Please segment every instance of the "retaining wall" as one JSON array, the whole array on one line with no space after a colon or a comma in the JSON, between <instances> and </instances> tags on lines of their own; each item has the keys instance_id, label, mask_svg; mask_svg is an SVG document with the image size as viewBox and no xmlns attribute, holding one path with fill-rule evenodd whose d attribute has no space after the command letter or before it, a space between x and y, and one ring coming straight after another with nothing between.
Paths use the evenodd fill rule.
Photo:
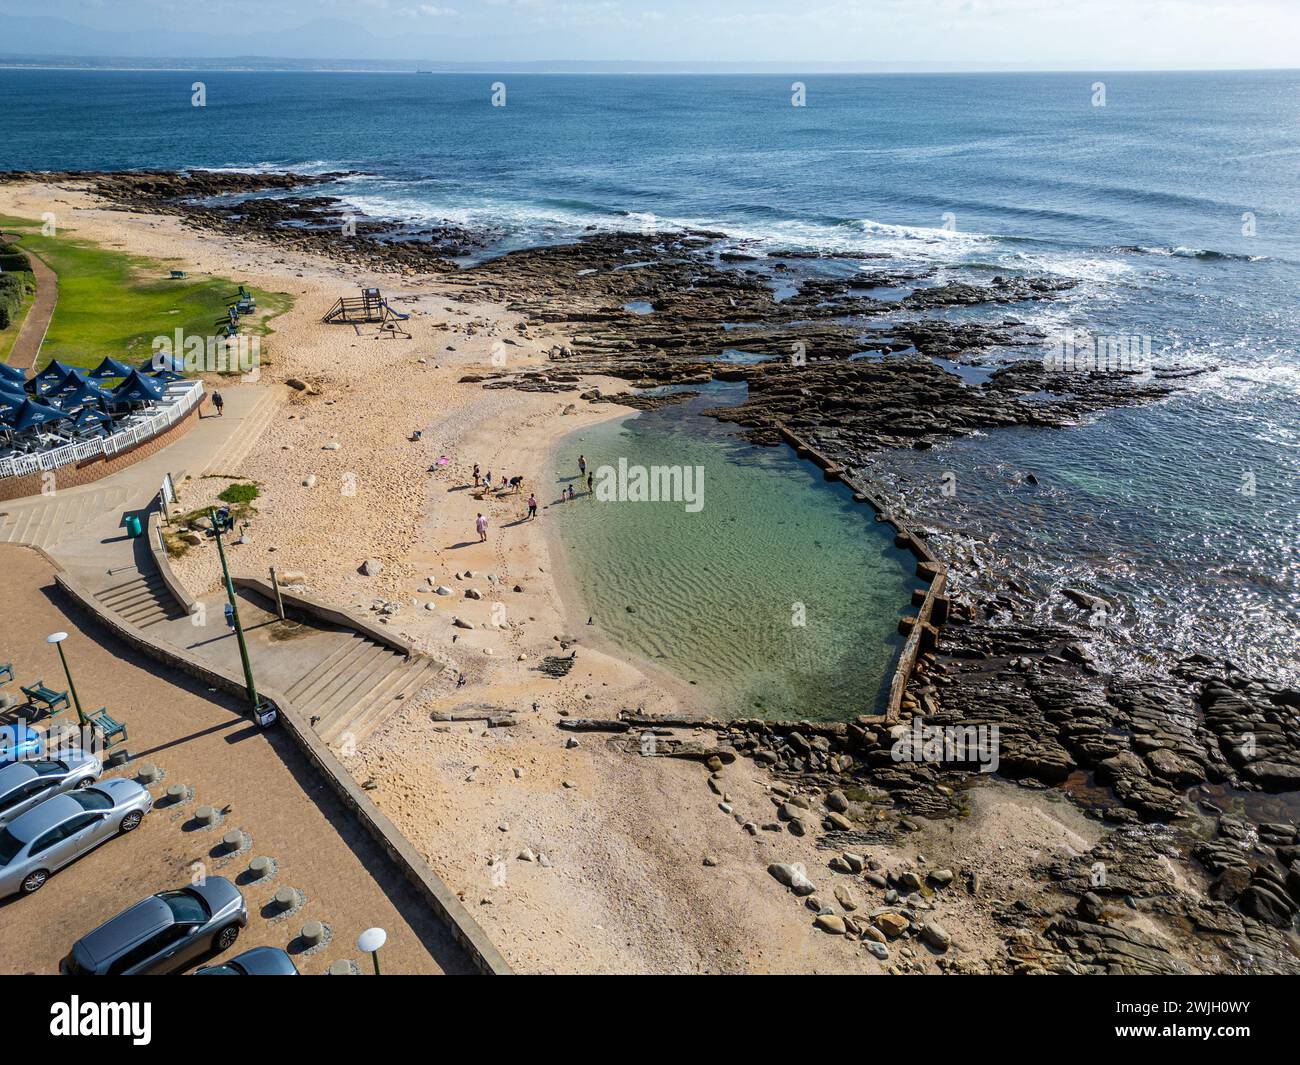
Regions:
<instances>
[{"instance_id":1,"label":"retaining wall","mask_svg":"<svg viewBox=\"0 0 1300 1065\"><path fill-rule=\"evenodd\" d=\"M848 477L836 462L778 422L778 432L800 457L811 461L822 469L826 480L838 480L852 490L856 498L871 505L876 512L876 520L890 525L895 531L895 545L909 551L917 560L916 575L929 583L915 616L901 618L900 625L907 636L892 677L884 715L863 715L857 720L864 725L892 726L899 721L902 700L920 654L934 646L938 628L947 621L948 601L944 594L947 583L948 566L931 551L920 533L903 527L873 490Z\"/></svg>"},{"instance_id":2,"label":"retaining wall","mask_svg":"<svg viewBox=\"0 0 1300 1065\"><path fill-rule=\"evenodd\" d=\"M382 626L343 610L325 604L301 594L288 592L281 586L280 595L287 612L292 609L312 619L331 625L353 629L371 640L408 657L414 657L418 653L409 641L386 630ZM274 603L276 591L269 581L260 578L232 576L232 582L236 587L253 591Z\"/></svg>"}]
</instances>

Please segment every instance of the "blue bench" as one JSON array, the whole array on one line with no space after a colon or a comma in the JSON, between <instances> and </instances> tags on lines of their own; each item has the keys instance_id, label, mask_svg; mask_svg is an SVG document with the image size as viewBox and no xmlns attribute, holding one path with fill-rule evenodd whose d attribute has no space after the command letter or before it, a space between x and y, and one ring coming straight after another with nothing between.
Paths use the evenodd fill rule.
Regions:
<instances>
[{"instance_id":1,"label":"blue bench","mask_svg":"<svg viewBox=\"0 0 1300 1065\"><path fill-rule=\"evenodd\" d=\"M14 678L14 673L12 663L0 665L0 684L11 682Z\"/></svg>"},{"instance_id":2,"label":"blue bench","mask_svg":"<svg viewBox=\"0 0 1300 1065\"><path fill-rule=\"evenodd\" d=\"M105 707L102 707L88 716L91 727L99 731L103 735L105 751L129 739L125 722L120 722L109 715Z\"/></svg>"},{"instance_id":3,"label":"blue bench","mask_svg":"<svg viewBox=\"0 0 1300 1065\"><path fill-rule=\"evenodd\" d=\"M42 680L38 680L35 684L27 686L20 685L20 689L32 705L36 706L44 710L46 716L53 717L59 715L70 706L67 692L59 692L45 686Z\"/></svg>"}]
</instances>

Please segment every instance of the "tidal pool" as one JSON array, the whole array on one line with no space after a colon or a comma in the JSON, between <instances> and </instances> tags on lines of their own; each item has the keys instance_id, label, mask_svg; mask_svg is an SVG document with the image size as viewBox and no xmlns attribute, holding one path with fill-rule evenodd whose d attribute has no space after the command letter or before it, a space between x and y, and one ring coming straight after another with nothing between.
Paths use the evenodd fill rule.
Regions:
<instances>
[{"instance_id":1,"label":"tidal pool","mask_svg":"<svg viewBox=\"0 0 1300 1065\"><path fill-rule=\"evenodd\" d=\"M743 399L745 385L714 383L684 403L615 420L569 435L554 453L555 497L571 483L577 498L549 506L542 518L558 542L566 605L576 625L592 615L594 626L577 628L612 649L666 671L699 691L699 702L719 716L836 720L882 710L899 648L898 616L909 611L911 590L919 586L911 556L893 546L893 529L875 521L871 506L855 503L845 486L825 481L819 468L796 457L790 448L757 448L736 438L733 427L699 415L698 410ZM679 490L676 499L638 500L636 470ZM589 494L576 466L581 453L595 477L595 491Z\"/></svg>"}]
</instances>

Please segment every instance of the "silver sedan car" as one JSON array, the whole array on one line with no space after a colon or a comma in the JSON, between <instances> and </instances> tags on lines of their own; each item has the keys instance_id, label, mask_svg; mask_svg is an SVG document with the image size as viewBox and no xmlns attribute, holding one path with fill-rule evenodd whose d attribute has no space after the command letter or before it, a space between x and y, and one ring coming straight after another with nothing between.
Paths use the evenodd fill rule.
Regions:
<instances>
[{"instance_id":1,"label":"silver sedan car","mask_svg":"<svg viewBox=\"0 0 1300 1065\"><path fill-rule=\"evenodd\" d=\"M94 786L57 795L46 800L0 829L0 898L16 893L31 894L40 889L52 873L80 857L111 836L135 830L152 805L152 797L142 785L125 777L101 781Z\"/></svg>"},{"instance_id":2,"label":"silver sedan car","mask_svg":"<svg viewBox=\"0 0 1300 1065\"><path fill-rule=\"evenodd\" d=\"M102 773L102 762L93 754L79 749L59 750L57 758L38 759L18 762L0 768L0 826L13 820L50 797L63 792L86 787L94 783Z\"/></svg>"}]
</instances>

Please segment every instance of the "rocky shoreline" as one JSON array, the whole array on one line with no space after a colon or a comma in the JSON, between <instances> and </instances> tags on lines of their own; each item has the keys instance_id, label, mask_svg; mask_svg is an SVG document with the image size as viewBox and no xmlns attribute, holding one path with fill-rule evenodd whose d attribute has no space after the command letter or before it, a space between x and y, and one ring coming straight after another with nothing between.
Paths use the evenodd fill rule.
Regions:
<instances>
[{"instance_id":1,"label":"rocky shoreline","mask_svg":"<svg viewBox=\"0 0 1300 1065\"><path fill-rule=\"evenodd\" d=\"M1005 902L1009 971L1090 972L1300 971L1292 932L1300 900L1299 833L1293 819L1249 823L1215 802L1213 788L1232 793L1282 793L1300 789L1300 692L1199 656L1172 664L1164 676L1136 681L1102 673L1088 651L1090 595L1075 592L1080 627L1030 622L1032 598L1024 589L1006 588L987 600L958 595L935 648L922 656L903 702L902 720L885 733L864 720L832 726L761 721L714 723L720 749L765 762L787 790L773 794L783 815L765 824L743 819L745 831L821 831L831 871L885 891L884 905L861 917L812 894L823 930L878 942L906 934L935 948L924 877L874 879L857 868L856 855L906 832L914 817L959 816L961 791L979 778L961 764L895 757L915 718L930 727L999 730L1001 774L1026 786L1059 788L1113 830L1093 852L1072 863L1040 869L1042 880L1075 902L1055 909ZM989 285L943 284L885 302L856 294L863 282L816 281L779 303L763 276L731 269L707 251L713 234L688 234L676 239L623 235L594 237L563 250L540 249L485 264L467 274L523 296L513 304L533 325L571 332L572 343L551 349L552 370L488 375L483 386L578 391L586 375L623 378L637 388L743 379L750 395L742 404L707 413L739 425L754 443L775 444L786 425L851 474L873 451L929 447L939 438L1015 426L1063 429L1096 412L1161 400L1177 387L1176 380L1111 373L1060 373L1028 358L1000 365L976 388L931 361L930 355L968 362L1042 341L1012 317L994 325L937 319L874 327L869 318L900 306L915 310L1051 299L1069 286L1055 281L994 279ZM1117 908L1158 919L1163 935L1147 936L1113 919ZM717 361L728 348L778 356L752 366ZM864 287L915 282L924 275L870 277ZM633 299L651 304L649 315L621 309ZM580 397L595 403L612 398L588 389Z\"/></svg>"},{"instance_id":2,"label":"rocky shoreline","mask_svg":"<svg viewBox=\"0 0 1300 1065\"><path fill-rule=\"evenodd\" d=\"M122 210L177 216L196 229L235 236L256 236L372 272L406 274L454 270L452 259L473 254L483 248L492 235L473 232L448 221L434 226L416 226L354 214L340 198L323 193L324 187L350 175L341 171L314 175L278 172L188 171L145 171L90 172L0 171L0 183L34 181L50 183L76 182Z\"/></svg>"},{"instance_id":3,"label":"rocky shoreline","mask_svg":"<svg viewBox=\"0 0 1300 1065\"><path fill-rule=\"evenodd\" d=\"M814 834L829 856L825 875L773 866L772 874L800 900L812 899L819 928L884 948L899 972L912 970L922 950L953 971L968 971L949 949L937 906L960 890L995 911L1007 946L1002 972L1299 972L1294 925L1300 906L1300 833L1292 816L1229 812L1227 798L1250 811L1280 809L1243 800L1300 790L1300 691L1198 655L1169 665L1161 674L1139 680L1105 674L1088 651L1090 596L1078 592L1079 625L1033 622L1033 593L1018 587L963 591L959 579L945 626L918 662L897 724L746 721L682 723L634 719L592 723L635 751L645 737L688 726L712 734L712 747L662 750L708 763L708 787L726 808L725 763L743 756L767 767L773 781L771 816L729 810L740 831ZM513 368L506 339L504 365L462 379L485 387L573 394L576 402L656 406L682 397L643 391L668 385L691 391L718 380L746 382L749 396L738 406L709 410L757 444L778 444L785 425L851 473L874 454L1007 427L1064 428L1102 410L1159 401L1178 387L1176 378L1053 372L1039 359L999 360L1040 347L1044 338L1014 316L1015 305L1061 298L1071 283L1049 278L993 278L986 284L944 281L929 269L869 271L849 278L810 277L781 299L777 282L795 277L803 253L752 257L710 232L592 234L572 244L523 250L461 269L449 260L486 247L492 237L447 225L414 232L392 222L358 220L355 234L344 233L342 204L322 191L337 176L201 173L0 175L7 180L77 181L126 210L178 214L194 227L285 242L374 273L435 273L454 293L502 301L523 317L518 336L551 344L545 368ZM977 768L951 759L899 758L896 749L916 722L941 729L998 729L999 774L1029 788L1058 788L1108 830L1090 854L1035 870L1052 901L981 897L978 870L881 869L870 851L915 830L916 820L961 817L966 790L981 785ZM934 358L989 368L977 383L935 364ZM943 315L946 310L977 306L1001 317L977 322ZM632 391L605 393L584 383L595 376L625 380ZM854 893L881 894L880 905L863 908ZM1148 933L1117 917L1140 914Z\"/></svg>"}]
</instances>

